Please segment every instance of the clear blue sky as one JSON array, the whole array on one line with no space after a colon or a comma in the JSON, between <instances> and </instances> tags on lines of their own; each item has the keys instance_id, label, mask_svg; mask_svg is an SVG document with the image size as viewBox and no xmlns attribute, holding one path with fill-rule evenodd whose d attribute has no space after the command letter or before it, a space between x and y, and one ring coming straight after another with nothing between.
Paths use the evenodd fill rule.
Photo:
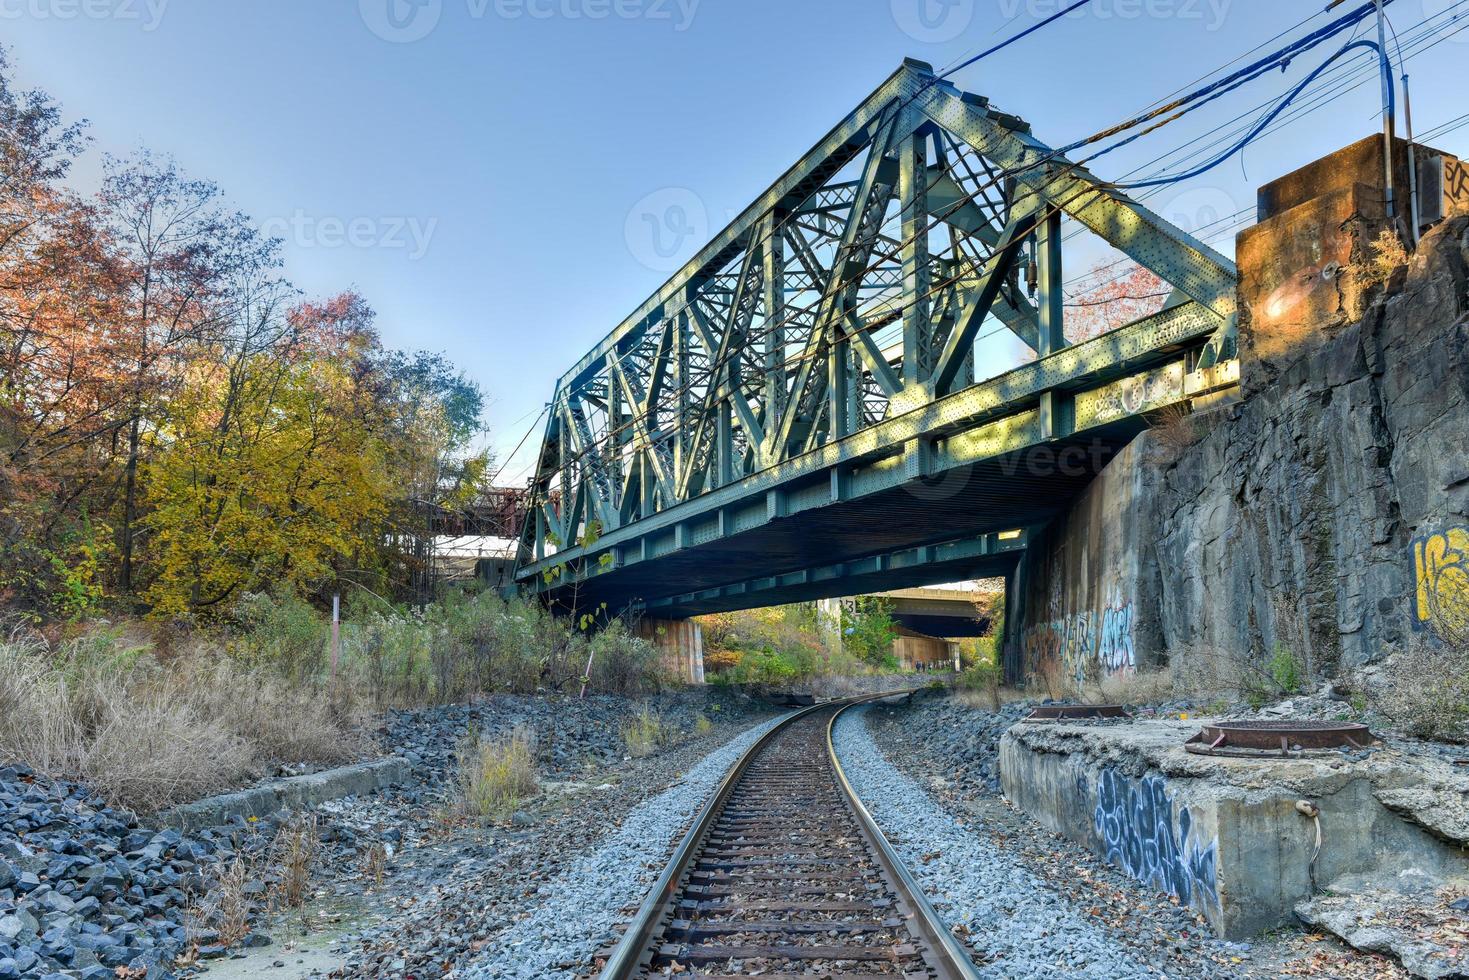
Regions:
<instances>
[{"instance_id":1,"label":"clear blue sky","mask_svg":"<svg viewBox=\"0 0 1469 980\"><path fill-rule=\"evenodd\" d=\"M690 254L910 55L943 67L1056 11L1057 0L93 0L0 0L0 36L11 47L22 83L51 91L72 117L90 118L95 144L74 176L83 189L95 185L101 151L123 152L140 144L171 153L193 174L219 182L236 204L286 238L289 274L309 294L355 286L369 299L389 345L445 351L491 394L492 443L504 456L551 393L555 377L665 279L670 265ZM1323 0L1094 0L1092 7L955 76L956 83L1031 121L1040 139L1057 146L1116 122L1322 9ZM1187 226L1252 205L1254 186L1377 129L1378 88L1370 81L1210 173L1148 202ZM1113 178L1281 92L1318 62L1314 53L1282 76L1263 80L1101 162L1096 172ZM1462 114L1469 85L1469 30L1409 60L1418 132ZM1388 8L1405 42L1424 17L1469 19L1465 0L1398 0ZM654 240L639 216L650 209L687 235ZM1439 144L1469 156L1469 129L1458 129ZM506 476L522 477L538 434Z\"/></svg>"}]
</instances>

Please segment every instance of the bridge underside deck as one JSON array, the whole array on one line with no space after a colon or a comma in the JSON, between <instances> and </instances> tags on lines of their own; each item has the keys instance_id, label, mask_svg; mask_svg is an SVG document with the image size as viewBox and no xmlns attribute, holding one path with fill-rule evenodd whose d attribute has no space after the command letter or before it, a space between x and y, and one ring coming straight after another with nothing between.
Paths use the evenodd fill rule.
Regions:
<instances>
[{"instance_id":1,"label":"bridge underside deck","mask_svg":"<svg viewBox=\"0 0 1469 980\"><path fill-rule=\"evenodd\" d=\"M668 618L1004 575L1012 568L1024 543L1024 529L1047 522L1077 497L1098 471L1138 431L1138 424L1122 424L1105 433L1093 430L1087 437L1058 440L1005 456L949 470L935 478L914 480L854 498L826 502L783 516L767 517L757 526L664 553L651 546L647 558L639 558L640 548L625 549L619 561L574 585L554 590L554 599L585 609L604 603L612 610L635 608Z\"/></svg>"}]
</instances>

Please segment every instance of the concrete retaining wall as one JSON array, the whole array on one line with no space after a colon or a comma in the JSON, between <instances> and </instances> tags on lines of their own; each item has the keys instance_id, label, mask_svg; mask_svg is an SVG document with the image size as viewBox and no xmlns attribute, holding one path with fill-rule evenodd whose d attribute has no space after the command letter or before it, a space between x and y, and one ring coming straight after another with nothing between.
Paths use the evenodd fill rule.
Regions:
<instances>
[{"instance_id":1,"label":"concrete retaining wall","mask_svg":"<svg viewBox=\"0 0 1469 980\"><path fill-rule=\"evenodd\" d=\"M1355 322L1329 321L1270 358L1270 383L1244 401L1195 418L1190 443L1145 432L1104 470L1067 513L1033 538L1022 565L1024 613L1013 623L1022 679L1094 678L1167 663L1175 677L1200 687L1221 686L1285 648L1316 675L1331 676L1378 661L1418 633L1440 633L1469 620L1469 411L1469 217L1460 215L1432 230L1385 300L1366 307ZM1268 300L1248 278L1241 294L1246 313ZM1273 336L1257 318L1245 341L1245 352Z\"/></svg>"},{"instance_id":2,"label":"concrete retaining wall","mask_svg":"<svg viewBox=\"0 0 1469 980\"><path fill-rule=\"evenodd\" d=\"M275 779L253 788L212 797L179 806L160 814L160 819L165 825L185 831L224 824L235 816L262 817L285 809L300 809L343 797L359 795L407 781L412 773L407 761L397 756L300 776Z\"/></svg>"},{"instance_id":3,"label":"concrete retaining wall","mask_svg":"<svg viewBox=\"0 0 1469 980\"><path fill-rule=\"evenodd\" d=\"M1463 849L1438 839L1412 818L1383 805L1402 786L1417 783L1429 799L1439 792L1457 793L1451 772L1438 787L1431 767L1387 753L1374 754L1372 761L1214 759L1187 754L1181 747L1197 723L1136 722L1111 726L1020 724L1002 738L1000 753L1002 786L1007 797L1049 829L1082 843L1141 882L1172 895L1201 913L1222 938L1238 939L1293 922L1296 903L1311 896L1315 825L1295 809L1296 800L1307 799L1319 806L1323 845L1316 860L1315 879L1322 886L1346 874L1373 873L1391 875L1411 868L1439 876L1461 873L1466 865Z\"/></svg>"}]
</instances>

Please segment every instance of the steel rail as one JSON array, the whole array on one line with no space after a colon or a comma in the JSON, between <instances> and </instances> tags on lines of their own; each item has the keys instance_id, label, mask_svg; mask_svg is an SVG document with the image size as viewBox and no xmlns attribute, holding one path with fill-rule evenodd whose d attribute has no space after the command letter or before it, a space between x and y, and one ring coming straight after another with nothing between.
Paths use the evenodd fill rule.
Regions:
<instances>
[{"instance_id":1,"label":"steel rail","mask_svg":"<svg viewBox=\"0 0 1469 980\"><path fill-rule=\"evenodd\" d=\"M908 904L908 928L927 942L941 977L959 980L976 980L980 975L969 954L948 929L942 917L928 900L921 886L881 830L850 784L838 757L833 735L837 720L850 708L876 699L861 699L843 706L834 713L827 727L827 743L829 759L841 788L876 856L896 888L900 905Z\"/></svg>"},{"instance_id":2,"label":"steel rail","mask_svg":"<svg viewBox=\"0 0 1469 980\"><path fill-rule=\"evenodd\" d=\"M889 879L908 928L928 946L930 964L939 980L978 980L979 975L970 958L953 936L851 787L838 760L832 740L832 728L837 718L847 709L860 704L914 693L918 689L904 689L814 705L787 714L745 750L694 819L599 974L597 980L632 980L648 967L658 933L664 928L678 898L683 877L697 857L705 838L752 763L782 731L799 719L840 704L826 728L828 757L840 788L876 858Z\"/></svg>"}]
</instances>

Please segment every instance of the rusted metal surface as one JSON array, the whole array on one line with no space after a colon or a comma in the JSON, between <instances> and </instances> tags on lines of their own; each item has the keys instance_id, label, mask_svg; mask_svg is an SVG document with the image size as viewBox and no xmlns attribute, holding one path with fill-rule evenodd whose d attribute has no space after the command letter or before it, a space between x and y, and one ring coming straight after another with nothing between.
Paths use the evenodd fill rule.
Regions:
<instances>
[{"instance_id":1,"label":"rusted metal surface","mask_svg":"<svg viewBox=\"0 0 1469 980\"><path fill-rule=\"evenodd\" d=\"M1308 751L1344 748L1363 749L1376 741L1369 728L1363 724L1301 719L1227 721L1207 724L1185 746L1188 751L1198 754L1229 755L1290 755Z\"/></svg>"},{"instance_id":2,"label":"rusted metal surface","mask_svg":"<svg viewBox=\"0 0 1469 980\"><path fill-rule=\"evenodd\" d=\"M1100 718L1127 718L1131 716L1122 705L1064 704L1047 704L1038 706L1027 716L1026 721L1072 720Z\"/></svg>"},{"instance_id":3,"label":"rusted metal surface","mask_svg":"<svg viewBox=\"0 0 1469 980\"><path fill-rule=\"evenodd\" d=\"M929 980L971 980L977 973L851 791L830 747L830 725L847 702L807 709L759 740L738 764L694 824L618 947L601 964L600 980L658 977L807 976L843 980L920 977Z\"/></svg>"}]
</instances>

